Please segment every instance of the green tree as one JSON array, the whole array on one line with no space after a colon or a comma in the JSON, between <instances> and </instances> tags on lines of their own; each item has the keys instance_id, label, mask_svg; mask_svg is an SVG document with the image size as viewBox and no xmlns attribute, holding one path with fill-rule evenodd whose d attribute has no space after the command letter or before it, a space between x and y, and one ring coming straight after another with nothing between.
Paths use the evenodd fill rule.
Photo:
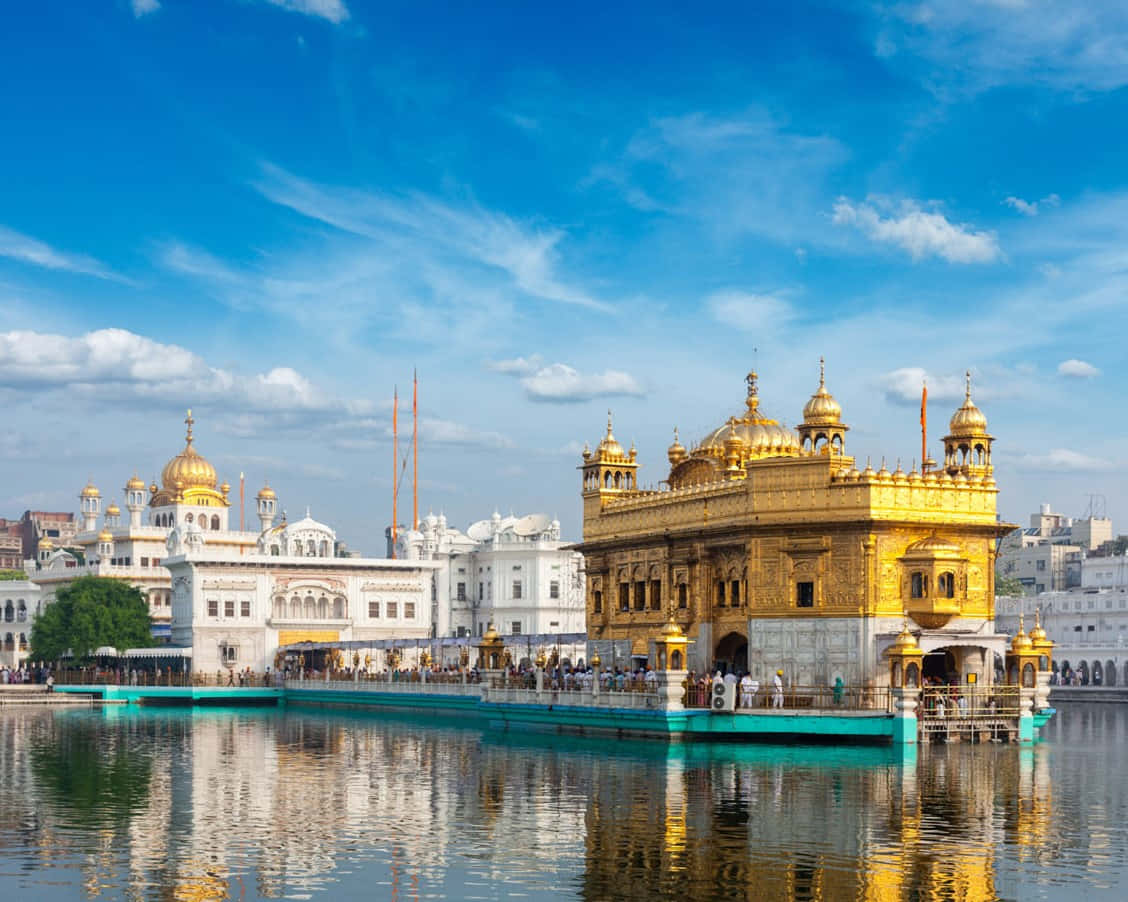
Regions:
<instances>
[{"instance_id":1,"label":"green tree","mask_svg":"<svg viewBox=\"0 0 1128 902\"><path fill-rule=\"evenodd\" d=\"M996 574L995 583L995 596L1021 596L1025 594L1025 587L1017 577L1009 576L1003 576Z\"/></svg>"},{"instance_id":2,"label":"green tree","mask_svg":"<svg viewBox=\"0 0 1128 902\"><path fill-rule=\"evenodd\" d=\"M57 660L69 649L77 662L86 661L100 646L111 646L118 649L147 646L152 642L147 604L140 590L115 579L85 575L59 591L56 598L33 623L30 654L33 659Z\"/></svg>"},{"instance_id":3,"label":"green tree","mask_svg":"<svg viewBox=\"0 0 1128 902\"><path fill-rule=\"evenodd\" d=\"M24 570L0 569L0 581L17 581L29 579Z\"/></svg>"}]
</instances>

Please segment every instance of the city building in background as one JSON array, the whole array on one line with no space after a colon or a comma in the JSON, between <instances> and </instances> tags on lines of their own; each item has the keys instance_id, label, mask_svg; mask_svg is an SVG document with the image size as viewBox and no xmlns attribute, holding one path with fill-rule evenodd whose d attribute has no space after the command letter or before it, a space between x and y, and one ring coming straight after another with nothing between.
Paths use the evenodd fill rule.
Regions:
<instances>
[{"instance_id":1,"label":"city building in background","mask_svg":"<svg viewBox=\"0 0 1128 902\"><path fill-rule=\"evenodd\" d=\"M847 428L822 376L794 431L762 412L756 374L748 374L745 408L687 449L676 436L668 450L669 474L662 489L639 488L637 449L625 450L612 433L611 423L595 451L585 449L582 460L583 550L586 559L588 634L603 659L624 639L638 662L652 657L651 643L671 616L690 637L690 668L748 670L763 683L781 669L790 684L826 686L839 677L848 685L887 685L891 676L883 657L909 619L924 655L925 676L992 683L1007 640L994 626L994 562L997 539L1014 527L997 522L997 497L986 418L971 399L970 376L964 402L951 418L941 465L926 461L921 468L858 467L845 450Z\"/></svg>"},{"instance_id":2,"label":"city building in background","mask_svg":"<svg viewBox=\"0 0 1128 902\"><path fill-rule=\"evenodd\" d=\"M475 522L464 533L448 526L445 516L430 514L421 520L418 530L399 530L395 553L398 559L436 562L432 615L436 637L481 636L491 622L500 634L517 635L584 632L585 620L583 556L561 540L559 522L544 514L502 517L496 510L489 519Z\"/></svg>"},{"instance_id":3,"label":"city building in background","mask_svg":"<svg viewBox=\"0 0 1128 902\"><path fill-rule=\"evenodd\" d=\"M30 580L0 580L0 640L0 666L16 669L28 658L32 622L41 609L40 587Z\"/></svg>"},{"instance_id":4,"label":"city building in background","mask_svg":"<svg viewBox=\"0 0 1128 902\"><path fill-rule=\"evenodd\" d=\"M1029 527L1013 529L1001 541L996 566L999 577L1018 579L1030 594L1064 590L1081 585L1082 561L1086 555L1113 539L1112 521L1108 518L1092 516L1074 519L1052 512L1049 503L1043 503L1037 513L1031 514Z\"/></svg>"}]
</instances>

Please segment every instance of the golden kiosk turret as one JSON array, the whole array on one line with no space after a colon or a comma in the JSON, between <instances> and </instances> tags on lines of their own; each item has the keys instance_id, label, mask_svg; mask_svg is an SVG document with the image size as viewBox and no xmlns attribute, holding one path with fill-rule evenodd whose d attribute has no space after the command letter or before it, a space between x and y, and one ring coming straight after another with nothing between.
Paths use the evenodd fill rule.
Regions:
<instances>
[{"instance_id":1,"label":"golden kiosk turret","mask_svg":"<svg viewBox=\"0 0 1128 902\"><path fill-rule=\"evenodd\" d=\"M1019 630L1013 638L1006 654L1006 679L1008 685L1019 685L1024 688L1036 688L1036 675L1039 668L1039 650L1035 648L1031 639L1024 631L1024 618L1020 613L1019 622Z\"/></svg>"},{"instance_id":2,"label":"golden kiosk turret","mask_svg":"<svg viewBox=\"0 0 1128 902\"><path fill-rule=\"evenodd\" d=\"M908 628L907 616L901 632L890 647L883 653L889 661L890 671L890 686L897 689L904 688L919 688L923 655L923 651L918 645L915 638Z\"/></svg>"},{"instance_id":3,"label":"golden kiosk turret","mask_svg":"<svg viewBox=\"0 0 1128 902\"><path fill-rule=\"evenodd\" d=\"M479 654L479 667L484 670L498 671L504 668L504 643L501 637L491 622L478 644Z\"/></svg>"},{"instance_id":4,"label":"golden kiosk turret","mask_svg":"<svg viewBox=\"0 0 1128 902\"><path fill-rule=\"evenodd\" d=\"M674 619L672 612L670 618L660 634L654 641L656 670L661 671L682 671L686 669L686 652L688 639Z\"/></svg>"},{"instance_id":5,"label":"golden kiosk turret","mask_svg":"<svg viewBox=\"0 0 1128 902\"><path fill-rule=\"evenodd\" d=\"M1054 642L1048 639L1047 635L1040 622L1040 613L1035 611L1035 626L1030 632L1029 636L1032 648L1038 657L1038 671L1043 672L1051 671Z\"/></svg>"}]
</instances>

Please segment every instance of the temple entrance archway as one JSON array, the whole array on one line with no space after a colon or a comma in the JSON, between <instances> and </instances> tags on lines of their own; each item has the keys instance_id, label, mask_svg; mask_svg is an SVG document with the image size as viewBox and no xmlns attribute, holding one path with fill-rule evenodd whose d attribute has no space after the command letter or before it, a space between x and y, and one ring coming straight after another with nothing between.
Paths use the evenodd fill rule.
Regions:
<instances>
[{"instance_id":1,"label":"temple entrance archway","mask_svg":"<svg viewBox=\"0 0 1128 902\"><path fill-rule=\"evenodd\" d=\"M955 657L951 651L945 648L941 648L924 655L922 663L922 677L933 683L947 683L951 680L958 680L958 672Z\"/></svg>"},{"instance_id":2,"label":"temple entrance archway","mask_svg":"<svg viewBox=\"0 0 1128 902\"><path fill-rule=\"evenodd\" d=\"M738 632L734 631L728 633L717 643L714 653L714 660L717 667L727 672L748 670L748 641L746 636Z\"/></svg>"}]
</instances>

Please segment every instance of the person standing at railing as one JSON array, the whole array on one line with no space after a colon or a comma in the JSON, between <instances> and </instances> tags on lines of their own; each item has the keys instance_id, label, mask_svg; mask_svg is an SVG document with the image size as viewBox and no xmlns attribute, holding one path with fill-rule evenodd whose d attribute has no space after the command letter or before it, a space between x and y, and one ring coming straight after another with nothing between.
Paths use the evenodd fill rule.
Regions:
<instances>
[{"instance_id":1,"label":"person standing at railing","mask_svg":"<svg viewBox=\"0 0 1128 902\"><path fill-rule=\"evenodd\" d=\"M834 704L837 706L841 705L843 699L844 687L844 683L840 675L836 677L832 691Z\"/></svg>"},{"instance_id":2,"label":"person standing at railing","mask_svg":"<svg viewBox=\"0 0 1128 902\"><path fill-rule=\"evenodd\" d=\"M754 706L755 701L755 697L759 687L758 681L754 680L749 673L745 673L742 677L740 683L741 708L750 708Z\"/></svg>"},{"instance_id":3,"label":"person standing at railing","mask_svg":"<svg viewBox=\"0 0 1128 902\"><path fill-rule=\"evenodd\" d=\"M773 708L783 708L784 699L783 688L783 670L777 669L773 679L773 685L774 689L773 698Z\"/></svg>"}]
</instances>

